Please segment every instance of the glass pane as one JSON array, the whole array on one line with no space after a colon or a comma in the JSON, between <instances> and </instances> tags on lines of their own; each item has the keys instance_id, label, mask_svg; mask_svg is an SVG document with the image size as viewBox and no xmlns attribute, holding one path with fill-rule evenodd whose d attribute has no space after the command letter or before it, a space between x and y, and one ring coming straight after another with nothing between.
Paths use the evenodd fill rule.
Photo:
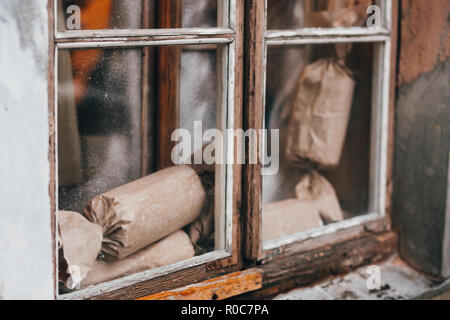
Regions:
<instances>
[{"instance_id":1,"label":"glass pane","mask_svg":"<svg viewBox=\"0 0 450 320\"><path fill-rule=\"evenodd\" d=\"M216 128L217 82L210 79L216 79L217 75L216 64L217 53L216 46L214 45L209 47L205 47L205 50L195 50L196 46L190 47L185 47L181 56L181 85L180 90L182 98L180 102L181 107L180 122L180 127L189 130L193 136L194 132L194 126L196 121L201 121L203 130L213 129Z\"/></svg>"},{"instance_id":2,"label":"glass pane","mask_svg":"<svg viewBox=\"0 0 450 320\"><path fill-rule=\"evenodd\" d=\"M281 1L277 0L268 0L268 29L286 29L309 28L326 28L349 27L359 27L377 24L383 26L384 0L285 0ZM371 8L370 13L368 13L368 8L373 5L379 6Z\"/></svg>"},{"instance_id":3,"label":"glass pane","mask_svg":"<svg viewBox=\"0 0 450 320\"><path fill-rule=\"evenodd\" d=\"M213 27L223 26L218 24L218 4L220 0L182 0L182 28Z\"/></svg>"},{"instance_id":4,"label":"glass pane","mask_svg":"<svg viewBox=\"0 0 450 320\"><path fill-rule=\"evenodd\" d=\"M192 152L199 151L209 144L209 140L204 137L206 131L212 129L220 129L217 119L219 97L217 88L219 83L217 61L218 49L216 45L202 47L196 46L185 46L181 54L180 79L180 122L179 127L189 133L191 144L190 144ZM223 249L221 242L215 239L214 226L214 213L216 209L215 194L221 186L215 186L216 171L221 166L212 164L207 166L204 157L198 157L195 160L191 155L191 162L197 169L207 194L208 210L196 226L203 230L204 235L200 239L195 245L197 254L209 252L215 249ZM190 151L186 152L183 150L183 155L190 155ZM217 225L224 222L216 221ZM192 229L194 234L198 233Z\"/></svg>"},{"instance_id":5,"label":"glass pane","mask_svg":"<svg viewBox=\"0 0 450 320\"><path fill-rule=\"evenodd\" d=\"M265 128L279 130L280 141L268 139L269 154L279 149L279 171L272 175L263 175L263 240L274 240L368 213L371 112L372 65L374 44L355 43L357 44L337 44L279 47L269 47L268 52L266 104L265 113Z\"/></svg>"},{"instance_id":6,"label":"glass pane","mask_svg":"<svg viewBox=\"0 0 450 320\"><path fill-rule=\"evenodd\" d=\"M201 152L200 162L195 162L194 151L208 145L212 141L203 135L207 129L221 128L216 119L221 101L218 88L218 55L222 47L208 46L164 47L136 49L61 50L58 59L58 209L60 292L64 293L139 272L173 264L215 250L224 249L221 232L214 231L223 229L224 211L216 213L216 192L224 183L220 180L216 187L216 172L221 172L221 166L206 162ZM165 153L169 154L169 164L158 161ZM142 162L150 163L148 173L143 175ZM142 101L148 101L147 109L144 113ZM141 92L149 92L144 100ZM148 75L144 82L142 75ZM142 57L148 58L146 64Z\"/></svg>"},{"instance_id":7,"label":"glass pane","mask_svg":"<svg viewBox=\"0 0 450 320\"><path fill-rule=\"evenodd\" d=\"M145 1L105 0L88 1L84 0L57 0L58 4L58 31L82 29L80 30L87 30L112 29L134 29L145 28L143 18L145 12L147 28L159 28L160 21L167 19L158 19L156 0L148 0L145 6ZM173 27L195 28L200 27L218 27L218 0L171 0L169 8L166 9L172 16ZM169 2L162 4L169 5Z\"/></svg>"},{"instance_id":8,"label":"glass pane","mask_svg":"<svg viewBox=\"0 0 450 320\"><path fill-rule=\"evenodd\" d=\"M141 50L134 49L118 50L63 50L59 52L58 81L58 128L59 172L59 209L82 212L87 202L95 196L140 177L141 166L140 161L141 91Z\"/></svg>"}]
</instances>

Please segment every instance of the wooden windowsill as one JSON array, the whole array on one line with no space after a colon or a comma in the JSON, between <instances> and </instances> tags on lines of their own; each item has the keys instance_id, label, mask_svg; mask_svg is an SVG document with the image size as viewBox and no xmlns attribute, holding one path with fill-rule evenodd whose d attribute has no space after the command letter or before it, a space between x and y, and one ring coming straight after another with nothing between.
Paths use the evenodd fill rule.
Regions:
<instances>
[{"instance_id":1,"label":"wooden windowsill","mask_svg":"<svg viewBox=\"0 0 450 320\"><path fill-rule=\"evenodd\" d=\"M257 268L247 270L229 274L202 282L177 289L163 292L138 299L139 300L221 300L245 293L260 289L262 288L263 276L262 270Z\"/></svg>"},{"instance_id":2,"label":"wooden windowsill","mask_svg":"<svg viewBox=\"0 0 450 320\"><path fill-rule=\"evenodd\" d=\"M376 233L307 252L284 257L280 259L276 259L260 266L243 271L232 273L177 289L162 292L143 297L137 300L220 300L235 297L246 299L266 299L288 290L312 284L333 275L344 274L364 265L379 262L386 259L395 252L397 243L397 236L394 231Z\"/></svg>"}]
</instances>

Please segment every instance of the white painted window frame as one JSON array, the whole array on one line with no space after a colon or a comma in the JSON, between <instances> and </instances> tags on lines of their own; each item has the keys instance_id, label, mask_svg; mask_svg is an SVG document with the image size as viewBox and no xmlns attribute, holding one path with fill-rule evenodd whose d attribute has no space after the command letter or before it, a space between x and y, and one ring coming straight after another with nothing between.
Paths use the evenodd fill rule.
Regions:
<instances>
[{"instance_id":1,"label":"white painted window frame","mask_svg":"<svg viewBox=\"0 0 450 320\"><path fill-rule=\"evenodd\" d=\"M287 251L294 252L308 250L350 238L363 232L361 230L376 228L386 229L390 227L386 222L386 196L388 144L391 49L392 11L392 0L384 0L382 10L383 21L380 27L370 27L328 28L305 28L293 30L267 30L267 14L268 0L265 0L264 35L264 51L263 55L264 77L264 86L266 82L267 52L268 46L276 45L280 46L317 44L366 42L374 43L375 54L374 55L372 97L371 134L369 200L369 213L319 228L292 235L279 239L264 241L262 245L262 249L259 260L269 260L281 253ZM265 86L263 96L264 100L263 105L265 110ZM263 116L263 127L265 122Z\"/></svg>"},{"instance_id":2,"label":"white painted window frame","mask_svg":"<svg viewBox=\"0 0 450 320\"><path fill-rule=\"evenodd\" d=\"M55 50L54 89L58 92L57 70L58 66L58 51L65 49L110 48L138 48L154 46L177 46L211 44L217 44L221 59L217 60L220 64L219 73L222 86L218 89L220 100L217 112L218 130L234 129L235 69L236 57L235 52L235 40L237 23L236 0L220 0L218 7L218 23L227 27L207 28L151 29L127 29L58 31L57 26L58 17L57 6L58 0L54 0L54 20ZM224 134L225 144L224 157L229 160L223 165L216 165L215 210L216 222L218 218L221 223L216 223L216 245L221 249L171 265L138 273L133 275L110 281L62 295L57 294L57 298L62 300L81 299L86 299L176 272L232 256L233 186L233 165L231 161L234 157L234 140L229 138ZM56 195L55 203L57 204L58 168L56 159L55 163ZM55 121L57 122L58 95L55 93ZM58 135L56 131L55 152L57 157ZM57 216L55 212L55 220L57 226Z\"/></svg>"}]
</instances>

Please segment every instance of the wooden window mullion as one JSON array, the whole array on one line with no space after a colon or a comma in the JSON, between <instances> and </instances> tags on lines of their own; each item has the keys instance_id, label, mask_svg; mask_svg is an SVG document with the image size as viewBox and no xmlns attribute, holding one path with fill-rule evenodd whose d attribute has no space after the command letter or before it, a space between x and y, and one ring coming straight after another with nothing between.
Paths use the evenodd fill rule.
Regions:
<instances>
[{"instance_id":1,"label":"wooden window mullion","mask_svg":"<svg viewBox=\"0 0 450 320\"><path fill-rule=\"evenodd\" d=\"M244 118L244 130L251 129L257 130L262 129L264 114L264 95L265 51L264 47L265 19L265 6L264 1L246 1L246 10L247 14L245 35L247 52L245 56L245 69ZM246 165L244 169L243 187L244 191L243 207L244 219L243 236L245 243L245 257L251 261L256 261L261 251L262 227L262 205L261 207L262 193L261 164L249 164L249 147L247 143L245 146ZM258 144L258 154L259 152L260 144Z\"/></svg>"},{"instance_id":2,"label":"wooden window mullion","mask_svg":"<svg viewBox=\"0 0 450 320\"><path fill-rule=\"evenodd\" d=\"M152 67L154 64L152 63L154 56L150 47L144 47L142 54L142 101L141 124L141 175L145 176L151 172L153 168L154 159L151 159L149 151L151 142L149 137L153 134L154 125L151 120L150 91L150 87L153 83L152 78ZM154 27L154 17L150 16L153 10L150 0L144 0L142 3L142 28L147 29Z\"/></svg>"},{"instance_id":3,"label":"wooden window mullion","mask_svg":"<svg viewBox=\"0 0 450 320\"><path fill-rule=\"evenodd\" d=\"M171 156L171 151L175 145L175 142L171 141L171 134L179 127L180 121L180 73L181 47L176 46L172 47L161 47L157 48L156 70L157 96L157 132L158 154L156 161L156 166L158 170L165 168L172 165ZM182 0L161 0L157 2L157 20L158 28L181 28L182 20L181 16Z\"/></svg>"}]
</instances>

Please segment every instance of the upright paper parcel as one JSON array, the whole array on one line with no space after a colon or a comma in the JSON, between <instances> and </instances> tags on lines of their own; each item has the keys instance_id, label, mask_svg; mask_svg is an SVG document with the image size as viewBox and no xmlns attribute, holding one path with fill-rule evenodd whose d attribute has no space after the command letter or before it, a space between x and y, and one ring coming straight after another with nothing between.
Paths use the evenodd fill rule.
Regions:
<instances>
[{"instance_id":1,"label":"upright paper parcel","mask_svg":"<svg viewBox=\"0 0 450 320\"><path fill-rule=\"evenodd\" d=\"M346 67L331 59L322 59L305 67L300 78L295 100L292 108L287 130L286 147L285 151L288 161L295 166L305 167L313 163L317 164L319 168L327 168L337 166L340 159L346 135L351 108L355 84Z\"/></svg>"}]
</instances>

